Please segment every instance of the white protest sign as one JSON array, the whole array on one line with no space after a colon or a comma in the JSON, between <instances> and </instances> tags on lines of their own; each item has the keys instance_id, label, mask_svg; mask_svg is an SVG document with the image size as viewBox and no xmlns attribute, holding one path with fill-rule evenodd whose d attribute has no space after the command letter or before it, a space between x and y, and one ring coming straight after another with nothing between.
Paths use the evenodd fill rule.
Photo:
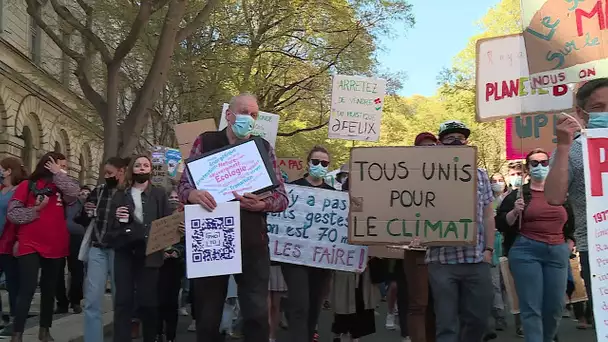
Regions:
<instances>
[{"instance_id":1,"label":"white protest sign","mask_svg":"<svg viewBox=\"0 0 608 342\"><path fill-rule=\"evenodd\" d=\"M186 161L191 180L198 190L206 190L212 195L217 203L227 202L234 199L233 191L242 194L246 192L253 193L262 192L274 188L278 184L273 167L270 163L261 139L257 138L240 144L233 145L226 149L220 150L209 155ZM261 149L265 153L260 153Z\"/></svg>"},{"instance_id":2,"label":"white protest sign","mask_svg":"<svg viewBox=\"0 0 608 342\"><path fill-rule=\"evenodd\" d=\"M477 120L483 122L521 114L532 114L568 110L572 108L574 103L574 91L566 85L560 85L546 88L533 89L530 82L525 44L522 34L504 36L478 40L476 58L476 108Z\"/></svg>"},{"instance_id":3,"label":"white protest sign","mask_svg":"<svg viewBox=\"0 0 608 342\"><path fill-rule=\"evenodd\" d=\"M587 211L587 232L591 277L594 315L596 324L597 341L608 341L608 310L605 309L608 298L608 185L608 148L608 129L589 129L579 138L582 139Z\"/></svg>"},{"instance_id":4,"label":"white protest sign","mask_svg":"<svg viewBox=\"0 0 608 342\"><path fill-rule=\"evenodd\" d=\"M367 247L348 245L348 230L347 221L349 206L348 193L337 191L286 184L285 188L288 193L289 205L285 212L269 214L267 220L271 260L281 262L321 268L354 272L364 270L367 263Z\"/></svg>"},{"instance_id":5,"label":"white protest sign","mask_svg":"<svg viewBox=\"0 0 608 342\"><path fill-rule=\"evenodd\" d=\"M209 212L199 205L185 205L185 232L187 279L242 273L240 217L240 202L219 203L214 212Z\"/></svg>"},{"instance_id":6,"label":"white protest sign","mask_svg":"<svg viewBox=\"0 0 608 342\"><path fill-rule=\"evenodd\" d=\"M357 76L335 75L332 81L332 89L331 112L330 120L328 126L328 137L337 139L371 141L378 141L380 134L380 129L382 112L386 90L386 80L382 79L361 77Z\"/></svg>"},{"instance_id":7,"label":"white protest sign","mask_svg":"<svg viewBox=\"0 0 608 342\"><path fill-rule=\"evenodd\" d=\"M257 118L255 122L255 126L252 134L263 138L269 142L274 148L276 141L279 124L280 116L276 114L269 113L260 111ZM224 103L222 109L222 113L218 130L222 130L227 127L226 112L230 104Z\"/></svg>"}]
</instances>

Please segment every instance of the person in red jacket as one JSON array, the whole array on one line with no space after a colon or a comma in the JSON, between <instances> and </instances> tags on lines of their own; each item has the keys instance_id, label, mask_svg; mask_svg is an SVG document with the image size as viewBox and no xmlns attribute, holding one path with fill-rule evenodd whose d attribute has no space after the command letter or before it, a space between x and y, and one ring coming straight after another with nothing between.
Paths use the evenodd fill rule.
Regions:
<instances>
[{"instance_id":1,"label":"person in red jacket","mask_svg":"<svg viewBox=\"0 0 608 342\"><path fill-rule=\"evenodd\" d=\"M15 189L23 180L27 179L28 174L19 158L9 157L0 160L0 177L1 181L0 190L0 271L5 274L7 288L9 295L9 299L10 317L14 318L16 309L17 297L19 289L19 277L17 261L13 254L13 248L15 240L15 225L6 219L7 212L9 203L13 196ZM3 320L5 324L4 330L0 331L0 336L12 336L12 324L5 319L3 314Z\"/></svg>"},{"instance_id":2,"label":"person in red jacket","mask_svg":"<svg viewBox=\"0 0 608 342\"><path fill-rule=\"evenodd\" d=\"M79 184L67 175L67 160L63 154L56 152L49 152L41 158L31 176L29 181L19 184L8 207L7 219L18 226L16 230L17 240L15 248L20 274L20 285L15 316L13 336L10 342L21 342L25 323L38 282L38 272L42 270L40 285L41 291L41 304L39 340L43 342L53 341L50 334L54 305L54 300L57 280L60 270L61 260L69 254L69 236L64 206L77 199L80 189Z\"/></svg>"}]
</instances>

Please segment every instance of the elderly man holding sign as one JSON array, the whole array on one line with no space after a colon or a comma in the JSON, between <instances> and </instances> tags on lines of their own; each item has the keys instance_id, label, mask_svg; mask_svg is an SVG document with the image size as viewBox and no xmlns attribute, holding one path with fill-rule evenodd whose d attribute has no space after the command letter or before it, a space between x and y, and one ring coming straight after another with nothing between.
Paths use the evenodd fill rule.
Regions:
<instances>
[{"instance_id":1,"label":"elderly man holding sign","mask_svg":"<svg viewBox=\"0 0 608 342\"><path fill-rule=\"evenodd\" d=\"M270 192L269 196L263 197L252 194L233 194L241 205L242 261L243 273L235 276L239 289L239 301L242 308L244 323L245 342L268 342L269 333L267 299L270 263L266 219L266 212L282 212L287 208L288 200L283 184L280 170L277 164L274 151L270 144L264 141L268 156L280 185ZM233 98L226 113L228 127L221 131L203 133L194 141L189 158L198 157L205 153L221 149L250 139L259 110L257 102L253 95L242 94ZM197 315L197 341L220 341L219 329L225 297L226 297L229 275L198 278L193 280ZM205 190L197 190L190 181L187 172L184 172L179 185L180 200L184 203L199 204L208 210L213 212L217 205L211 193Z\"/></svg>"}]
</instances>

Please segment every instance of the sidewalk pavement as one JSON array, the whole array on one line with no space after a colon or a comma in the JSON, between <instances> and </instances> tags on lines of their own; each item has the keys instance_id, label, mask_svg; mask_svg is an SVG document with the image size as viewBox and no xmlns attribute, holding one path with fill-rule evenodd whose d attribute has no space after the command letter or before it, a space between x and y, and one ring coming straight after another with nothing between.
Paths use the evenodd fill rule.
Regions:
<instances>
[{"instance_id":1,"label":"sidewalk pavement","mask_svg":"<svg viewBox=\"0 0 608 342\"><path fill-rule=\"evenodd\" d=\"M83 334L84 328L84 314L72 314L71 312L67 314L54 315L53 320L53 325L51 328L51 334L56 341L61 342L84 342ZM31 317L27 320L23 338L23 342L39 342L38 337L39 328L38 324L39 320L40 304L40 293L36 292L34 296L30 310ZM111 294L106 294L104 300L104 304L102 312L102 320L105 334L109 334L113 318ZM8 310L8 294L5 290L0 292L2 299L3 309ZM11 338L0 338L0 341L7 341Z\"/></svg>"}]
</instances>

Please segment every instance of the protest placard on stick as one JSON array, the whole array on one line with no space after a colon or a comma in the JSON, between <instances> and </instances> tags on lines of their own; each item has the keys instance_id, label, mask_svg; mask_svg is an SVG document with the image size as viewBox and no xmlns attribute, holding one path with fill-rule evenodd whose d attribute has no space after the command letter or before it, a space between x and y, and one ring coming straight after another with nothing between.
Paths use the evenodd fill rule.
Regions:
<instances>
[{"instance_id":1,"label":"protest placard on stick","mask_svg":"<svg viewBox=\"0 0 608 342\"><path fill-rule=\"evenodd\" d=\"M179 231L179 224L184 222L184 212L178 212L169 216L156 220L152 222L146 248L146 255L159 251L178 243L181 239L181 235Z\"/></svg>"}]
</instances>

